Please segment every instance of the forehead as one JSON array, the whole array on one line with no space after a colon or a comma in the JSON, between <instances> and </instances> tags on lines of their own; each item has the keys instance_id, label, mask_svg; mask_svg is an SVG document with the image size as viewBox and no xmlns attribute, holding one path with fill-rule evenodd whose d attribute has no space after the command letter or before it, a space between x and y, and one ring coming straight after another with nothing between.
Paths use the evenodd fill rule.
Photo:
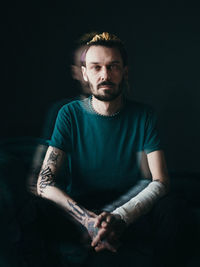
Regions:
<instances>
[{"instance_id":1,"label":"forehead","mask_svg":"<svg viewBox=\"0 0 200 267\"><path fill-rule=\"evenodd\" d=\"M112 48L103 46L91 46L88 50L86 54L85 61L86 59L86 65L89 64L95 63L106 64L115 61L117 61L122 64L122 58L120 53L118 49L113 47Z\"/></svg>"}]
</instances>

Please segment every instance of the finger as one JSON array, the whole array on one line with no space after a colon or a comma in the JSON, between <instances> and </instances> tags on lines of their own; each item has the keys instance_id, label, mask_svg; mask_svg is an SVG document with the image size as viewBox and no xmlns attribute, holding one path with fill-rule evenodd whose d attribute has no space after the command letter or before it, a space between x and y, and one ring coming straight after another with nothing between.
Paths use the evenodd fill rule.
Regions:
<instances>
[{"instance_id":1,"label":"finger","mask_svg":"<svg viewBox=\"0 0 200 267\"><path fill-rule=\"evenodd\" d=\"M106 212L102 212L97 218L94 226L96 227L100 227L102 221L106 219L107 213Z\"/></svg>"},{"instance_id":2,"label":"finger","mask_svg":"<svg viewBox=\"0 0 200 267\"><path fill-rule=\"evenodd\" d=\"M99 227L101 223L101 221L100 217L98 217L95 219L94 226L95 227Z\"/></svg>"},{"instance_id":3,"label":"finger","mask_svg":"<svg viewBox=\"0 0 200 267\"><path fill-rule=\"evenodd\" d=\"M115 217L112 215L106 215L108 216L104 219L105 220L101 222L101 227L106 228L113 226L115 222Z\"/></svg>"},{"instance_id":4,"label":"finger","mask_svg":"<svg viewBox=\"0 0 200 267\"><path fill-rule=\"evenodd\" d=\"M99 242L105 238L108 232L103 228L104 229L100 229L97 234L95 238L94 236L94 239L93 239L91 244L92 246L96 246Z\"/></svg>"},{"instance_id":5,"label":"finger","mask_svg":"<svg viewBox=\"0 0 200 267\"><path fill-rule=\"evenodd\" d=\"M101 239L102 241L106 235L106 230L104 229L102 229L98 231L98 233L93 239L91 243L92 246L96 246L100 241L101 243Z\"/></svg>"},{"instance_id":6,"label":"finger","mask_svg":"<svg viewBox=\"0 0 200 267\"><path fill-rule=\"evenodd\" d=\"M98 252L106 249L111 251L112 252L116 253L115 252L117 251L115 247L111 245L106 241L104 241L100 242L95 248L95 251Z\"/></svg>"},{"instance_id":7,"label":"finger","mask_svg":"<svg viewBox=\"0 0 200 267\"><path fill-rule=\"evenodd\" d=\"M107 249L105 244L102 243L104 242L100 242L97 246L94 247L94 250L97 252Z\"/></svg>"},{"instance_id":8,"label":"finger","mask_svg":"<svg viewBox=\"0 0 200 267\"><path fill-rule=\"evenodd\" d=\"M104 228L108 228L109 224L105 221L102 221L101 223L101 227Z\"/></svg>"},{"instance_id":9,"label":"finger","mask_svg":"<svg viewBox=\"0 0 200 267\"><path fill-rule=\"evenodd\" d=\"M95 227L100 227L100 225L103 219L103 216L101 215L99 215L96 219L94 226Z\"/></svg>"},{"instance_id":10,"label":"finger","mask_svg":"<svg viewBox=\"0 0 200 267\"><path fill-rule=\"evenodd\" d=\"M106 241L105 247L108 251L109 250L113 252L117 252L117 249L112 245Z\"/></svg>"},{"instance_id":11,"label":"finger","mask_svg":"<svg viewBox=\"0 0 200 267\"><path fill-rule=\"evenodd\" d=\"M106 219L107 224L108 223L112 223L114 220L115 219L113 215L108 215Z\"/></svg>"},{"instance_id":12,"label":"finger","mask_svg":"<svg viewBox=\"0 0 200 267\"><path fill-rule=\"evenodd\" d=\"M111 246L109 244L106 240L99 242L95 248L94 248L96 252L98 252L106 249L109 250L113 250L115 249Z\"/></svg>"}]
</instances>

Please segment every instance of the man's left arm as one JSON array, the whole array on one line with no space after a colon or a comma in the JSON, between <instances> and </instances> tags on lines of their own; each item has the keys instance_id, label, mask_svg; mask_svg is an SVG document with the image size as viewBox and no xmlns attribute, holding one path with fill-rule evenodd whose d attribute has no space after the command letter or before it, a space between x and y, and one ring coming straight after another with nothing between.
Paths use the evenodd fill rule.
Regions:
<instances>
[{"instance_id":1,"label":"man's left arm","mask_svg":"<svg viewBox=\"0 0 200 267\"><path fill-rule=\"evenodd\" d=\"M152 182L136 196L123 205L119 207L111 213L117 214L128 224L129 224L135 221L142 215L148 212L152 208L156 201L168 193L169 189L169 179L164 154L162 150L158 150L147 154L147 159L149 167L152 177Z\"/></svg>"},{"instance_id":2,"label":"man's left arm","mask_svg":"<svg viewBox=\"0 0 200 267\"><path fill-rule=\"evenodd\" d=\"M165 158L164 153L162 150L158 150L147 154L147 159L150 171L152 176L152 180L154 181L158 181L164 185L166 190L166 194L169 190L170 182L167 168Z\"/></svg>"},{"instance_id":3,"label":"man's left arm","mask_svg":"<svg viewBox=\"0 0 200 267\"><path fill-rule=\"evenodd\" d=\"M128 225L134 222L141 216L147 213L159 199L168 193L169 189L169 178L165 159L164 154L162 150L158 150L147 154L147 159L152 178L152 182L148 183L150 184L138 194L123 205L114 210L111 214L106 212L99 215L99 219L97 223L97 227L102 226L106 229L107 228L108 230L103 232L104 236L108 233L112 231L112 223L117 220L121 219L123 221ZM93 243L94 247L103 236L98 235Z\"/></svg>"}]
</instances>

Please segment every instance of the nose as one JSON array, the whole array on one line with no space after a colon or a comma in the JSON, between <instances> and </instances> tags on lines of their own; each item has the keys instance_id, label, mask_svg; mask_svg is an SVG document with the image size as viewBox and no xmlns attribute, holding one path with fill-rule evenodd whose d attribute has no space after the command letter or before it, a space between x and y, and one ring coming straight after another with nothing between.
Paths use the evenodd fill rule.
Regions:
<instances>
[{"instance_id":1,"label":"nose","mask_svg":"<svg viewBox=\"0 0 200 267\"><path fill-rule=\"evenodd\" d=\"M105 65L103 68L102 66L101 76L101 80L104 81L111 79L110 78L109 71Z\"/></svg>"}]
</instances>

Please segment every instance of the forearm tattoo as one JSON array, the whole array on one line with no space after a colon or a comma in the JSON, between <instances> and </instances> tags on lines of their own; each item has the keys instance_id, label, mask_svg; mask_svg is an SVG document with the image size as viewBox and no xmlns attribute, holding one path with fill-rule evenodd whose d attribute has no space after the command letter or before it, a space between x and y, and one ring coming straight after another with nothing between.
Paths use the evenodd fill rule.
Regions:
<instances>
[{"instance_id":1,"label":"forearm tattoo","mask_svg":"<svg viewBox=\"0 0 200 267\"><path fill-rule=\"evenodd\" d=\"M68 205L68 211L71 216L77 220L87 229L89 235L93 240L97 235L99 230L97 226L96 228L94 225L95 222L92 220L93 218L89 213L88 211L81 207L76 204L76 203L69 200L67 201ZM100 241L103 242L104 242L104 240Z\"/></svg>"},{"instance_id":2,"label":"forearm tattoo","mask_svg":"<svg viewBox=\"0 0 200 267\"><path fill-rule=\"evenodd\" d=\"M69 200L67 201L68 207L68 211L71 216L77 220L83 225L86 227L91 238L94 238L97 234L99 229L96 227L94 227L94 221L92 221L90 220L92 216L90 215L88 211L81 207L76 204L76 203Z\"/></svg>"},{"instance_id":3,"label":"forearm tattoo","mask_svg":"<svg viewBox=\"0 0 200 267\"><path fill-rule=\"evenodd\" d=\"M91 217L87 211L83 208L79 207L76 203L69 200L67 200L68 208L68 212L76 219L81 223L84 225L85 225L85 221L90 217Z\"/></svg>"},{"instance_id":4,"label":"forearm tattoo","mask_svg":"<svg viewBox=\"0 0 200 267\"><path fill-rule=\"evenodd\" d=\"M67 201L70 208L69 213L73 216L80 221L81 221L87 216L88 216L86 212L79 207L74 203L72 203L69 201Z\"/></svg>"},{"instance_id":5,"label":"forearm tattoo","mask_svg":"<svg viewBox=\"0 0 200 267\"><path fill-rule=\"evenodd\" d=\"M44 189L48 186L54 186L55 184L54 180L55 176L52 172L51 168L49 166L45 168L40 172L40 175L41 179L39 185L40 193L42 194Z\"/></svg>"}]
</instances>

